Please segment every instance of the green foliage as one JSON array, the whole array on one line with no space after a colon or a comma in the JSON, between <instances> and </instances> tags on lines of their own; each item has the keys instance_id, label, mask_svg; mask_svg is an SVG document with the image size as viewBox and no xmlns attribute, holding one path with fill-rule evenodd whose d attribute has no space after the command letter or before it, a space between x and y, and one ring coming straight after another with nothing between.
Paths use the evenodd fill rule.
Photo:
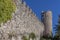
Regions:
<instances>
[{"instance_id":1,"label":"green foliage","mask_svg":"<svg viewBox=\"0 0 60 40\"><path fill-rule=\"evenodd\" d=\"M41 36L40 40L53 40L53 33L50 34L52 35L45 35Z\"/></svg>"},{"instance_id":2,"label":"green foliage","mask_svg":"<svg viewBox=\"0 0 60 40\"><path fill-rule=\"evenodd\" d=\"M26 36L24 36L23 35L22 40L28 40Z\"/></svg>"},{"instance_id":3,"label":"green foliage","mask_svg":"<svg viewBox=\"0 0 60 40\"><path fill-rule=\"evenodd\" d=\"M57 24L55 29L56 33L56 35L59 35L60 37L60 16L59 14L58 23L59 24Z\"/></svg>"},{"instance_id":4,"label":"green foliage","mask_svg":"<svg viewBox=\"0 0 60 40\"><path fill-rule=\"evenodd\" d=\"M59 40L60 39L58 35L55 35L53 39L54 40Z\"/></svg>"},{"instance_id":5,"label":"green foliage","mask_svg":"<svg viewBox=\"0 0 60 40\"><path fill-rule=\"evenodd\" d=\"M58 23L55 28L56 33L54 37L54 40L60 40L60 14L58 18Z\"/></svg>"},{"instance_id":6,"label":"green foliage","mask_svg":"<svg viewBox=\"0 0 60 40\"><path fill-rule=\"evenodd\" d=\"M2 22L6 22L6 21L11 19L12 17L12 12L14 12L16 8L15 3L11 0L0 0L0 25Z\"/></svg>"},{"instance_id":7,"label":"green foliage","mask_svg":"<svg viewBox=\"0 0 60 40\"><path fill-rule=\"evenodd\" d=\"M52 40L54 38L51 36L43 36L39 39L42 40Z\"/></svg>"},{"instance_id":8,"label":"green foliage","mask_svg":"<svg viewBox=\"0 0 60 40\"><path fill-rule=\"evenodd\" d=\"M24 36L23 35L22 40L30 40L30 38L33 40L35 39L33 38L37 38L36 37L34 33L31 33L30 32L29 37Z\"/></svg>"},{"instance_id":9,"label":"green foliage","mask_svg":"<svg viewBox=\"0 0 60 40\"><path fill-rule=\"evenodd\" d=\"M34 38L36 38L35 34L32 32L31 34L30 32L29 38L32 38L34 40Z\"/></svg>"}]
</instances>

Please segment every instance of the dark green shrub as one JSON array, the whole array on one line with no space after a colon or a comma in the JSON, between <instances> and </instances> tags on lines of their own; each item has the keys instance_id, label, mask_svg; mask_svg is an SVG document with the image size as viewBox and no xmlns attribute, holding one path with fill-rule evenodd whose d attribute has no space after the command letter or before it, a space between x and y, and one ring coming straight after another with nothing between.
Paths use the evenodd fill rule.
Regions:
<instances>
[{"instance_id":1,"label":"dark green shrub","mask_svg":"<svg viewBox=\"0 0 60 40\"><path fill-rule=\"evenodd\" d=\"M6 22L6 21L11 19L12 17L12 12L14 12L16 8L15 3L11 0L0 0L0 25L2 22Z\"/></svg>"}]
</instances>

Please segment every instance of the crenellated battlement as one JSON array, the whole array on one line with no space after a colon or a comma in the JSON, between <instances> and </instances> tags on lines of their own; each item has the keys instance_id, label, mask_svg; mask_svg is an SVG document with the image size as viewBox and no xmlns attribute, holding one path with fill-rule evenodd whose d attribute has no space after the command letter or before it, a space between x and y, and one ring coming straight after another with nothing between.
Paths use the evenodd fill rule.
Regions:
<instances>
[{"instance_id":1,"label":"crenellated battlement","mask_svg":"<svg viewBox=\"0 0 60 40\"><path fill-rule=\"evenodd\" d=\"M35 15L31 8L27 5L25 1L19 0L14 0L15 3L17 7L17 9L21 8L21 12L22 10L23 12L31 14L31 12L34 16Z\"/></svg>"},{"instance_id":2,"label":"crenellated battlement","mask_svg":"<svg viewBox=\"0 0 60 40\"><path fill-rule=\"evenodd\" d=\"M25 1L24 0L23 5L25 8L29 13L33 13L32 9L27 5Z\"/></svg>"}]
</instances>

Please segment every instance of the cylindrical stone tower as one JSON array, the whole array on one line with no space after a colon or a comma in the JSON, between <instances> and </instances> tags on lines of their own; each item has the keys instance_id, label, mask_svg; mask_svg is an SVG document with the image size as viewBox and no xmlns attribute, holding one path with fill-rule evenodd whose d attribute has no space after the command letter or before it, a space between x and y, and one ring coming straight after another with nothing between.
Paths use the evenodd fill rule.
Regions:
<instances>
[{"instance_id":1,"label":"cylindrical stone tower","mask_svg":"<svg viewBox=\"0 0 60 40\"><path fill-rule=\"evenodd\" d=\"M44 25L44 35L47 36L45 35L50 36L52 35L52 12L50 11L46 11L44 12L43 10L41 17L42 15L41 19Z\"/></svg>"}]
</instances>

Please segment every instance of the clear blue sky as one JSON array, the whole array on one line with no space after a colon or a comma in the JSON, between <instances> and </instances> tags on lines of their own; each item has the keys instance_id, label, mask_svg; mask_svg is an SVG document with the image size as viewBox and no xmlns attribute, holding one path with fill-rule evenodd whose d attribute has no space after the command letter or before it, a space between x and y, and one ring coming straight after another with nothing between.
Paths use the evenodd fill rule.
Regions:
<instances>
[{"instance_id":1,"label":"clear blue sky","mask_svg":"<svg viewBox=\"0 0 60 40\"><path fill-rule=\"evenodd\" d=\"M60 0L24 0L29 7L33 10L38 18L39 20L41 16L42 15L40 15L42 11L46 11L51 10L52 11L53 21L53 25L51 26L55 27L56 23L57 25L58 16L60 13ZM54 31L53 32L54 34Z\"/></svg>"}]
</instances>

